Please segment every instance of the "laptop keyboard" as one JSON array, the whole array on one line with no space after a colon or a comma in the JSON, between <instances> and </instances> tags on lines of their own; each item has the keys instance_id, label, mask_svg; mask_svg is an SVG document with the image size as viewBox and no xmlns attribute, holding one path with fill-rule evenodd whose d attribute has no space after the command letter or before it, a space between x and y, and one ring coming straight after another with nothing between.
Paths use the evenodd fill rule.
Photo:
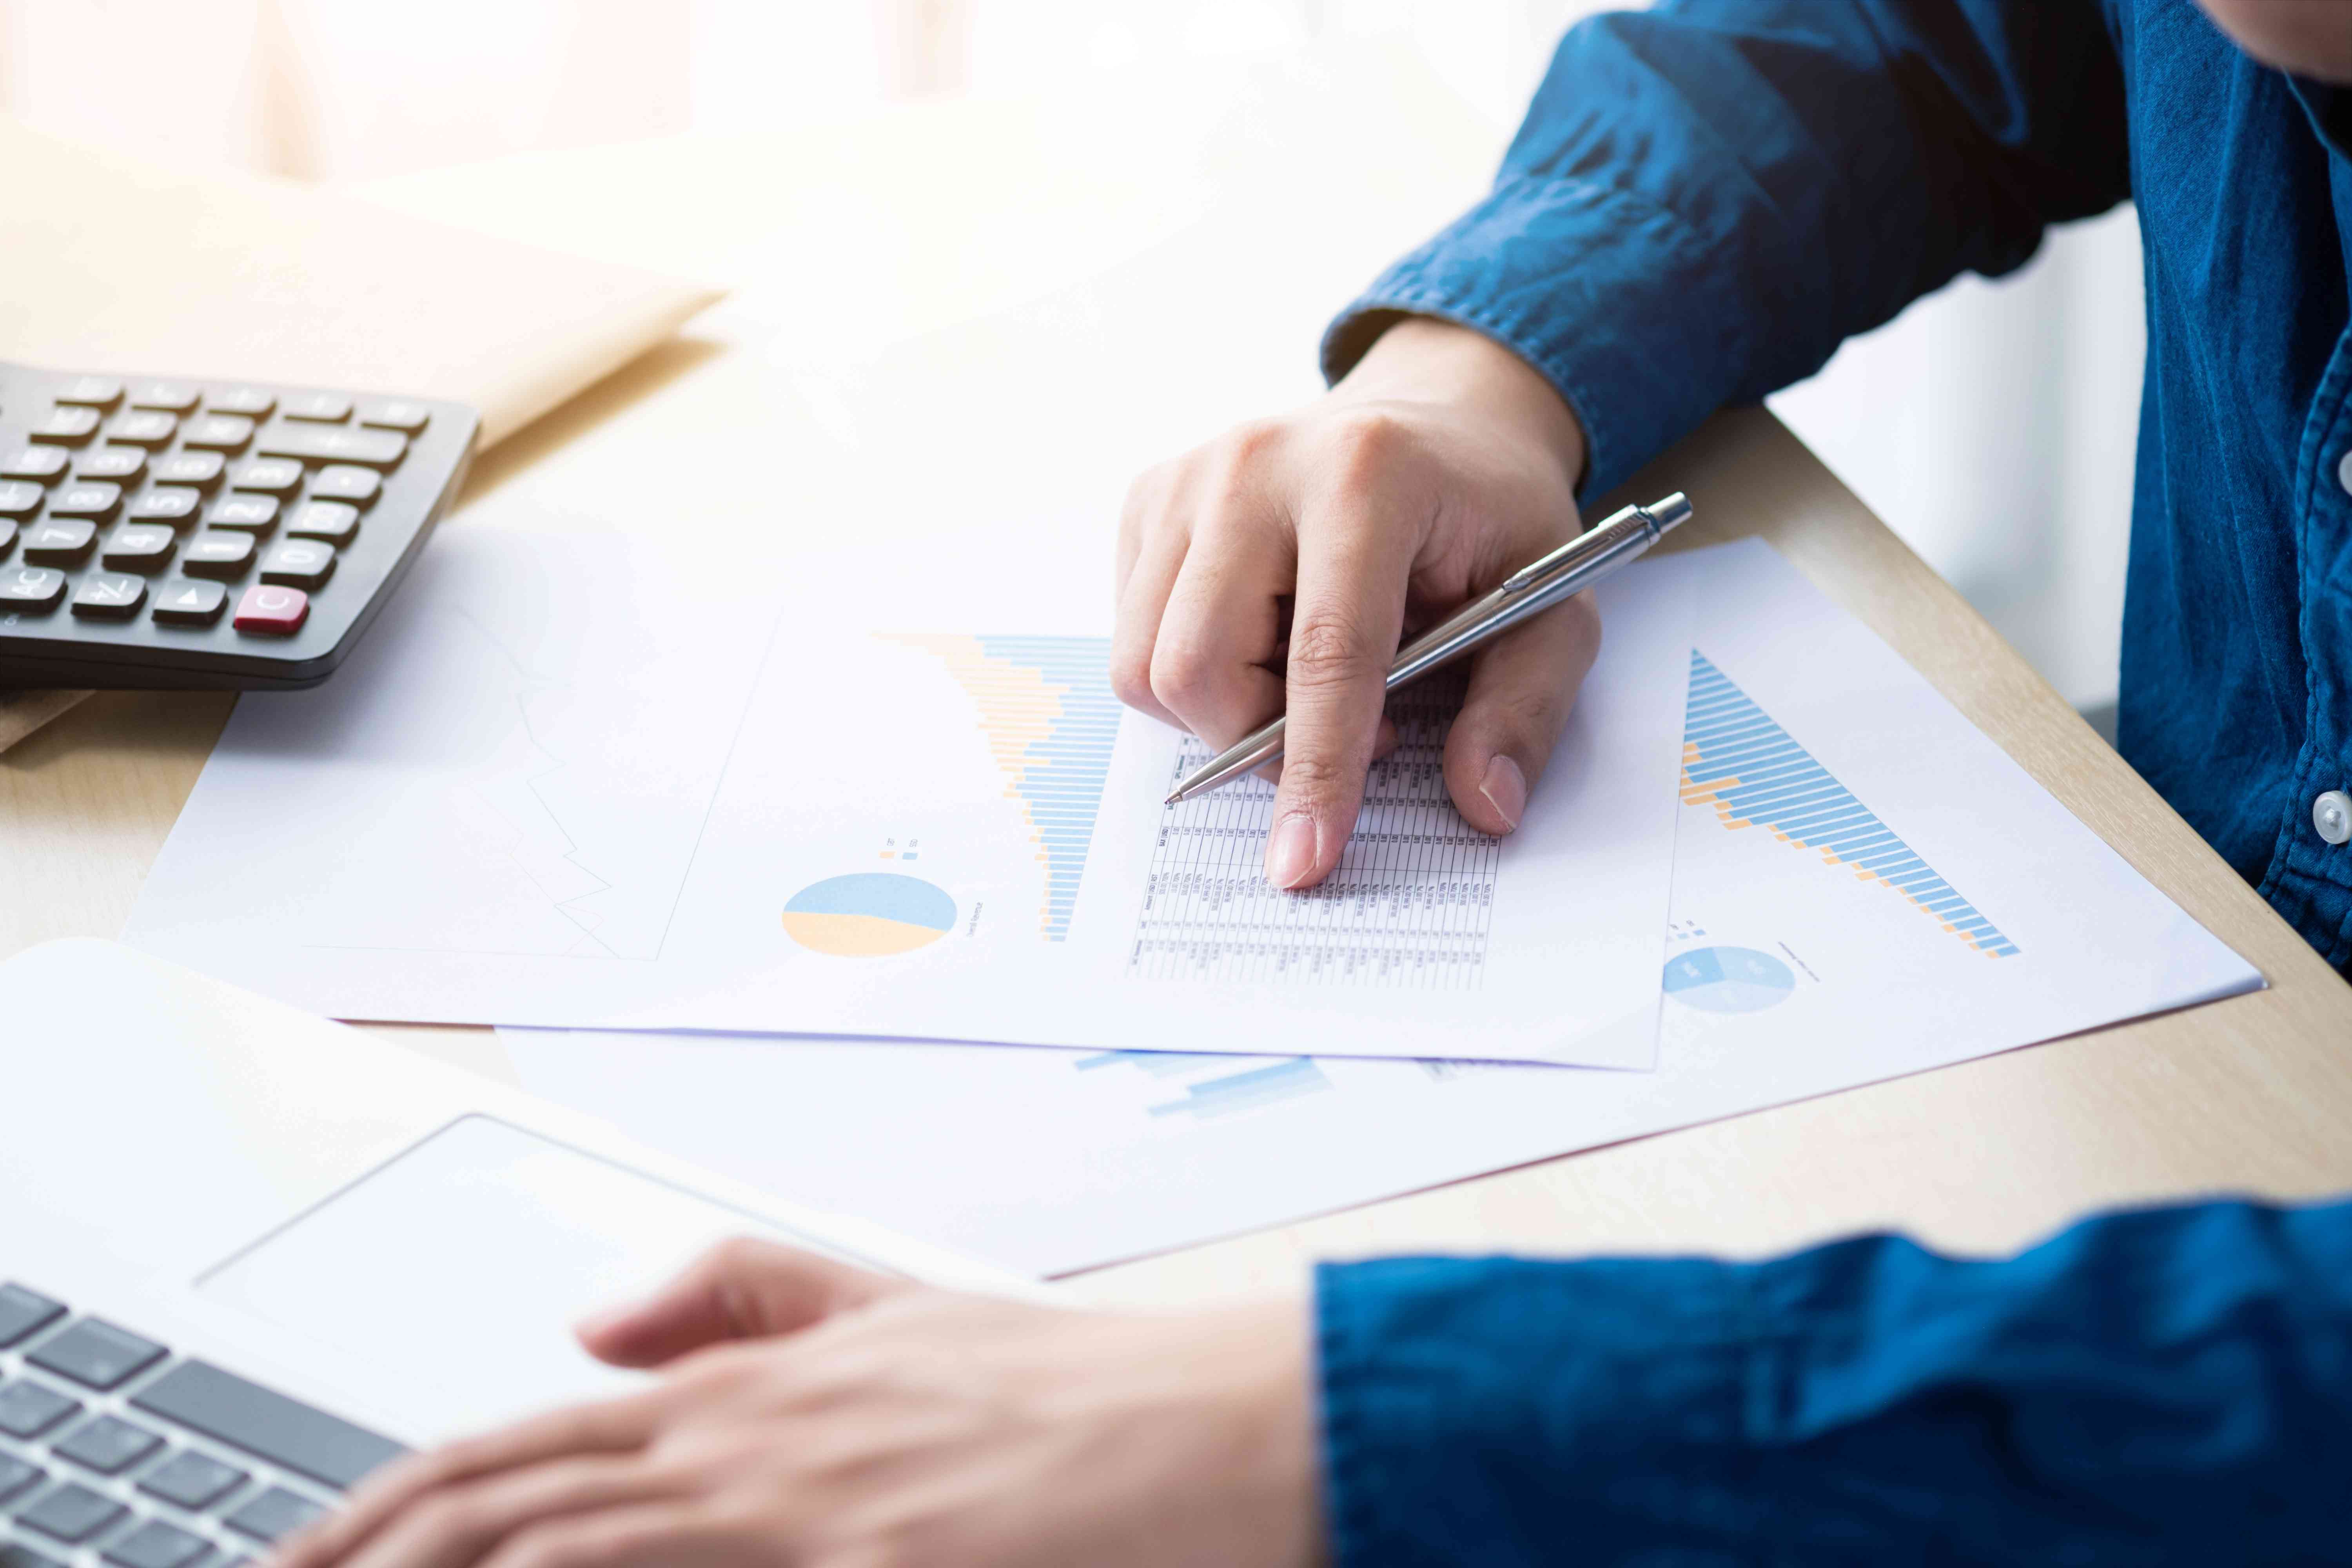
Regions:
<instances>
[{"instance_id":1,"label":"laptop keyboard","mask_svg":"<svg viewBox=\"0 0 2352 1568\"><path fill-rule=\"evenodd\" d=\"M0 1568L233 1568L334 1506L341 1493L404 1449L386 1438L99 1318L75 1314L64 1301L18 1284L0 1282Z\"/></svg>"}]
</instances>

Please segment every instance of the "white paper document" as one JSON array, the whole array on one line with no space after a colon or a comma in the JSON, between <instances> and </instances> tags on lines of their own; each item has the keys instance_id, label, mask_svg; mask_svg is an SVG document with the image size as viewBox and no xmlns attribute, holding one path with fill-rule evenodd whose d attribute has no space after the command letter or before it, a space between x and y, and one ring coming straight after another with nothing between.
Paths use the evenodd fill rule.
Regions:
<instances>
[{"instance_id":1,"label":"white paper document","mask_svg":"<svg viewBox=\"0 0 2352 1568\"><path fill-rule=\"evenodd\" d=\"M1656 1071L1140 1053L1109 1034L1091 1051L922 1047L514 1030L501 1036L529 1087L732 1175L1033 1272L1055 1273L1130 1258L1565 1152L1948 1064L2111 1022L2259 988L2260 975L2138 876L1876 638L1760 542L1710 551L1687 702L1678 699L1685 756L1671 915Z\"/></svg>"},{"instance_id":2,"label":"white paper document","mask_svg":"<svg viewBox=\"0 0 2352 1568\"><path fill-rule=\"evenodd\" d=\"M1204 1038L1233 1050L1544 1060L1645 1069L1654 1059L1680 733L1699 558L1646 560L1601 587L1606 644L1528 823L1500 842L1470 830L1447 802L1438 763L1451 705L1442 679L1400 696L1401 748L1376 767L1356 837L1333 879L1307 896L1273 891L1260 873L1271 788L1253 780L1171 808L1161 798L1202 748L1116 702L1104 637L1062 626L1005 631L971 608L1004 605L1020 584L937 581L892 586L885 623L835 585L887 579L887 539L847 539L835 556L715 574L622 537L533 534L461 525L444 531L376 631L325 689L244 698L143 889L127 941L308 1009L346 1018L760 1031L1191 1051ZM1087 613L1106 613L1090 573Z\"/></svg>"}]
</instances>

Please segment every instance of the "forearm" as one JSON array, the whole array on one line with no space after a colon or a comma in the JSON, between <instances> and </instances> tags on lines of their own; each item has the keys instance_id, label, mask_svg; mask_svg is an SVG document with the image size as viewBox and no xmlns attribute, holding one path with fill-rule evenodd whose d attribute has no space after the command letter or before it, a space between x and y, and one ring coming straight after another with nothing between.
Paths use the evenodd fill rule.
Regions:
<instances>
[{"instance_id":1,"label":"forearm","mask_svg":"<svg viewBox=\"0 0 2352 1568\"><path fill-rule=\"evenodd\" d=\"M1876 325L1961 270L2004 271L2032 254L2045 223L2101 209L2127 194L2120 74L2099 8L2089 0L2040 0L2032 6L1918 0L1667 0L1649 12L1595 16L1565 37L1490 194L1454 225L1389 269L1333 324L1323 343L1326 374L1340 376L1402 315L1438 317L1485 332L1535 367L1582 416L1591 448L1586 491L1608 488L1719 405L1755 399L1815 371L1847 336Z\"/></svg>"},{"instance_id":2,"label":"forearm","mask_svg":"<svg viewBox=\"0 0 2352 1568\"><path fill-rule=\"evenodd\" d=\"M1960 1560L2276 1561L2339 1551L2352 1519L2352 1205L2291 1211L2217 1205L2103 1217L2006 1261L1955 1261L1889 1237L1854 1240L1752 1266L1686 1259L1540 1263L1402 1260L1325 1269L1318 1284L1319 1354L1332 1534L1342 1568L1414 1563L1606 1563L1677 1549L1724 1561Z\"/></svg>"}]
</instances>

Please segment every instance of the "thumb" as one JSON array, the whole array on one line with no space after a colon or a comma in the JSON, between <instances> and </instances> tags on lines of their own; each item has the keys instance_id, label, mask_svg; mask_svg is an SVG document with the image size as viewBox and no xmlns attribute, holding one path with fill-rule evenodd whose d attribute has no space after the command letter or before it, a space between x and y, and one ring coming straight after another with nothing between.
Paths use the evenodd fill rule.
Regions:
<instances>
[{"instance_id":1,"label":"thumb","mask_svg":"<svg viewBox=\"0 0 2352 1568\"><path fill-rule=\"evenodd\" d=\"M1524 815L1529 792L1542 774L1574 704L1576 693L1598 656L1601 638L1601 620L1591 595L1586 593L1534 617L1482 649L1475 661L1461 710L1448 731L1444 770L1449 793L1465 819L1482 832L1498 836L1515 831Z\"/></svg>"},{"instance_id":2,"label":"thumb","mask_svg":"<svg viewBox=\"0 0 2352 1568\"><path fill-rule=\"evenodd\" d=\"M858 1268L814 1254L761 1241L740 1237L719 1244L648 1299L592 1315L574 1329L584 1348L604 1363L629 1367L652 1367L714 1343L793 1333L834 1315L914 1287L912 1282Z\"/></svg>"}]
</instances>

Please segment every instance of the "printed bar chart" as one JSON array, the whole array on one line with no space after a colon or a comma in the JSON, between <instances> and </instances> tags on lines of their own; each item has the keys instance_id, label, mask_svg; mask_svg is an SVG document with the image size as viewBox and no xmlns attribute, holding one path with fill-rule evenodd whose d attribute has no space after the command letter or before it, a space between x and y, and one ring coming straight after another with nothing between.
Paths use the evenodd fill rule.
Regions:
<instances>
[{"instance_id":1,"label":"printed bar chart","mask_svg":"<svg viewBox=\"0 0 2352 1568\"><path fill-rule=\"evenodd\" d=\"M1005 795L1019 803L1030 827L1045 884L1038 930L1048 942L1066 941L1119 722L1120 708L1108 684L1107 638L945 635L894 635L882 639L937 655L975 705L991 753L1007 779Z\"/></svg>"},{"instance_id":2,"label":"printed bar chart","mask_svg":"<svg viewBox=\"0 0 2352 1568\"><path fill-rule=\"evenodd\" d=\"M1701 652L1694 650L1686 720L1682 798L1685 804L1710 804L1727 830L1761 826L1784 842L1818 850L1828 864L1850 868L1859 879L1889 887L1977 951L1997 957L2014 956L2019 949Z\"/></svg>"}]
</instances>

